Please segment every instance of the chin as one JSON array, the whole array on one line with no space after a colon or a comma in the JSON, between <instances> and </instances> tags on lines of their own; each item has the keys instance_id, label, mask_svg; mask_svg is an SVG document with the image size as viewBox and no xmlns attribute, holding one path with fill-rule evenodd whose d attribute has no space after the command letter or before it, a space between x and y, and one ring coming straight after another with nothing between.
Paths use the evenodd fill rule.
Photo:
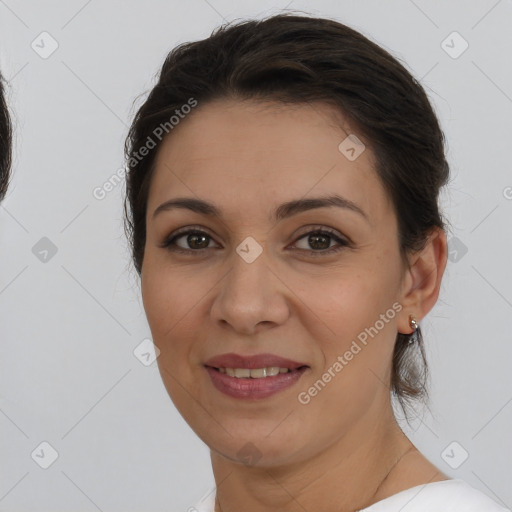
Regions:
<instances>
[{"instance_id":1,"label":"chin","mask_svg":"<svg viewBox=\"0 0 512 512\"><path fill-rule=\"evenodd\" d=\"M231 423L223 425L226 430L218 426L212 430L211 425L207 428L195 428L191 425L194 431L211 450L218 455L235 463L259 468L280 466L293 463L300 459L301 447L306 440L284 428L279 427L276 429L277 422L263 422L259 425L254 425L254 420L249 420L245 422L237 422L238 427Z\"/></svg>"}]
</instances>

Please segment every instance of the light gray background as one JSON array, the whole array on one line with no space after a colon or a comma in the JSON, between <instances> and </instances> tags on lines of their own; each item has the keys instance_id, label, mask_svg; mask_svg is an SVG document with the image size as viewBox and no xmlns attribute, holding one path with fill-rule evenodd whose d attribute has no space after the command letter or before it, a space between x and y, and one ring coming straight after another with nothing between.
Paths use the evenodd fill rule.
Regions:
<instances>
[{"instance_id":1,"label":"light gray background","mask_svg":"<svg viewBox=\"0 0 512 512\"><path fill-rule=\"evenodd\" d=\"M359 30L400 58L427 89L447 138L453 180L443 196L443 207L453 226L450 257L438 304L422 323L431 371L431 410L403 429L424 454L446 474L466 481L508 507L512 507L511 466L512 383L510 378L512 285L510 266L512 199L511 147L512 123L512 4L511 0L453 1L274 1L192 0L185 2L156 0L143 2L114 0L30 1L0 0L0 68L10 81L9 98L16 115L16 140L13 182L0 211L0 406L1 450L0 511L185 511L213 486L208 450L178 415L166 393L155 363L146 367L133 352L150 334L142 309L137 278L131 266L122 228L122 184L100 201L92 193L123 166L122 146L137 95L148 91L168 51L179 43L206 37L224 20L268 15L286 8L334 18ZM44 30L57 41L59 48L45 60L31 48L32 41L48 50L51 42ZM456 59L444 50L448 44L454 53L462 48L462 39L446 38L455 30L470 46ZM52 455L44 440L58 452L58 457L47 470L39 466ZM58 252L45 254L43 236L52 241Z\"/></svg>"}]
</instances>

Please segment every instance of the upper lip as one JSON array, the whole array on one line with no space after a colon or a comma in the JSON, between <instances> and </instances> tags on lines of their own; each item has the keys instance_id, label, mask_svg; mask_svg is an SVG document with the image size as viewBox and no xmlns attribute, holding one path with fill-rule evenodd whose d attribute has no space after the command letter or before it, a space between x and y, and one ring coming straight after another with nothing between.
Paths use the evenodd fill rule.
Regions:
<instances>
[{"instance_id":1,"label":"upper lip","mask_svg":"<svg viewBox=\"0 0 512 512\"><path fill-rule=\"evenodd\" d=\"M308 366L303 363L298 362L269 353L265 353L254 355L245 356L234 353L226 353L214 357L206 361L204 365L216 368L242 368L253 369L273 367L287 368L291 370L299 368L303 366Z\"/></svg>"}]
</instances>

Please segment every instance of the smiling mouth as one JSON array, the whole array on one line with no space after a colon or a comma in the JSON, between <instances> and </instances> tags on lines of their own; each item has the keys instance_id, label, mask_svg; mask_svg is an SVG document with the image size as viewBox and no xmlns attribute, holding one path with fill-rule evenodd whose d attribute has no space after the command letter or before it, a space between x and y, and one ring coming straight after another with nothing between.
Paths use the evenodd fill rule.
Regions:
<instances>
[{"instance_id":1,"label":"smiling mouth","mask_svg":"<svg viewBox=\"0 0 512 512\"><path fill-rule=\"evenodd\" d=\"M301 370L307 368L307 366L302 366L295 369L293 369L282 367L268 367L251 369L247 368L239 368L209 367L223 374L240 379L259 379L277 376L277 375L289 373Z\"/></svg>"},{"instance_id":2,"label":"smiling mouth","mask_svg":"<svg viewBox=\"0 0 512 512\"><path fill-rule=\"evenodd\" d=\"M295 385L302 377L304 373L312 369L304 363L271 353L262 353L250 355L237 354L232 352L218 355L207 360L203 365L208 374L214 387L219 391L232 398L252 401L267 398L285 391Z\"/></svg>"}]
</instances>

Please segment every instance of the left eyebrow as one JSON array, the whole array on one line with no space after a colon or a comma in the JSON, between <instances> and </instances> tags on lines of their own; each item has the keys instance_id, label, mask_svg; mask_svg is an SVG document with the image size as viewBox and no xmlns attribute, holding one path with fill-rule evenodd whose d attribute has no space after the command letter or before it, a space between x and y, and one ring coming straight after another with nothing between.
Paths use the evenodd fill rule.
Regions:
<instances>
[{"instance_id":1,"label":"left eyebrow","mask_svg":"<svg viewBox=\"0 0 512 512\"><path fill-rule=\"evenodd\" d=\"M369 221L368 215L355 203L348 199L338 195L330 195L332 196L305 199L291 200L280 205L271 213L270 220L275 223L284 219L303 212L315 209L330 207L334 207L343 208L355 212L364 217L366 221ZM201 199L186 197L180 197L166 201L157 207L153 213L152 217L154 218L160 213L164 211L169 211L173 209L187 209L196 213L212 217L223 218L222 212L219 207L212 203Z\"/></svg>"}]
</instances>

